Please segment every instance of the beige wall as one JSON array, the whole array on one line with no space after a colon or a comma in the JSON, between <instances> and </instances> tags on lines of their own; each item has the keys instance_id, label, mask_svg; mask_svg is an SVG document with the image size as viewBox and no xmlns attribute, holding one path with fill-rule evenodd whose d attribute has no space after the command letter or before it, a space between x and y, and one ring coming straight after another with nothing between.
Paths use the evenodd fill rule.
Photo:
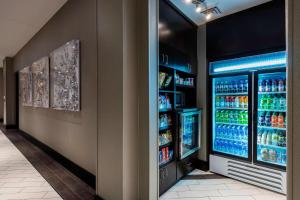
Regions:
<instances>
[{"instance_id":1,"label":"beige wall","mask_svg":"<svg viewBox=\"0 0 300 200\"><path fill-rule=\"evenodd\" d=\"M3 68L0 68L0 119L3 119L4 106L3 95L4 97L4 93L3 89L4 91L4 87L3 83L4 85L3 78Z\"/></svg>"},{"instance_id":2,"label":"beige wall","mask_svg":"<svg viewBox=\"0 0 300 200\"><path fill-rule=\"evenodd\" d=\"M201 140L201 149L199 153L199 158L204 161L207 161L207 153L208 155L207 148L207 136L208 132L207 127L207 85L208 87L207 78L207 69L206 48L206 25L203 25L198 27L197 43L197 48L198 56L197 54L198 60L197 81L197 105L198 107L203 109L202 118L202 127L201 131L202 135Z\"/></svg>"},{"instance_id":3,"label":"beige wall","mask_svg":"<svg viewBox=\"0 0 300 200\"><path fill-rule=\"evenodd\" d=\"M97 48L96 25L96 0L80 1L82 0L69 0L41 30L20 50L14 58L14 68L16 72L40 58L47 55L52 51L69 41L75 39L79 39L81 44L81 112L70 112L58 111L51 109L36 108L19 106L19 125L20 129L26 132L55 150L67 158L91 173L96 175L97 133ZM110 79L114 79L113 75Z\"/></svg>"},{"instance_id":4,"label":"beige wall","mask_svg":"<svg viewBox=\"0 0 300 200\"><path fill-rule=\"evenodd\" d=\"M300 1L296 0L286 0L288 7L288 41L289 59L288 76L289 80L288 85L289 83L288 104L289 121L288 128L288 177L288 200L296 200L300 199L300 192L299 188L300 182L300 136L299 132L300 128L300 102L300 67L299 69L300 61L300 26L299 28L300 20Z\"/></svg>"},{"instance_id":5,"label":"beige wall","mask_svg":"<svg viewBox=\"0 0 300 200\"><path fill-rule=\"evenodd\" d=\"M98 40L99 80L98 84L100 95L98 100L99 104L98 113L98 151L97 194L106 199L125 199L132 200L134 199L153 200L158 198L158 169L157 100L157 20L156 15L150 17L149 13L156 13L156 1L148 0L98 0Z\"/></svg>"}]
</instances>

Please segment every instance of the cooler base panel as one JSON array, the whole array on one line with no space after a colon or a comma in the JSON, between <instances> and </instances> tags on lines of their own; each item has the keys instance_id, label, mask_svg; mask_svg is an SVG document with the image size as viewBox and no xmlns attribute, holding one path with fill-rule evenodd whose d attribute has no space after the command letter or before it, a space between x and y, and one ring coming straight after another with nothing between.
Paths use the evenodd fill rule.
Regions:
<instances>
[{"instance_id":1,"label":"cooler base panel","mask_svg":"<svg viewBox=\"0 0 300 200\"><path fill-rule=\"evenodd\" d=\"M286 172L256 165L254 164L230 159L219 156L214 155L210 155L210 171L234 179L247 183L251 184L270 190L280 193L285 194L287 193L287 185L286 176L287 176Z\"/></svg>"}]
</instances>

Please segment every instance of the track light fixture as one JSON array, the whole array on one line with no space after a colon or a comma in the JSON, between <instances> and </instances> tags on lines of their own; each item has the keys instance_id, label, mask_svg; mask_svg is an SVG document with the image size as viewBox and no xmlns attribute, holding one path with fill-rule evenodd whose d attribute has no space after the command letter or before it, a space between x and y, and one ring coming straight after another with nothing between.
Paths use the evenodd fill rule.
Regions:
<instances>
[{"instance_id":1,"label":"track light fixture","mask_svg":"<svg viewBox=\"0 0 300 200\"><path fill-rule=\"evenodd\" d=\"M195 12L200 13L206 17L204 18L208 21L209 20L215 15L221 14L221 13L220 9L216 6L210 7L207 5L206 0L184 0L185 2L189 4L192 3L195 5Z\"/></svg>"}]
</instances>

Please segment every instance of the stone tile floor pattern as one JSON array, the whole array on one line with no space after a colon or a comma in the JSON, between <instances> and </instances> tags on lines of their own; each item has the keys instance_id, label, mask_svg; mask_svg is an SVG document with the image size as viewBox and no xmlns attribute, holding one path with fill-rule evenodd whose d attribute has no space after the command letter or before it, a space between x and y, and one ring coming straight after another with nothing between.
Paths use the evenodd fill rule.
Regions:
<instances>
[{"instance_id":1,"label":"stone tile floor pattern","mask_svg":"<svg viewBox=\"0 0 300 200\"><path fill-rule=\"evenodd\" d=\"M60 200L62 199L57 193L38 172L23 155L8 139L0 130L0 200L22 200L37 199L56 200Z\"/></svg>"},{"instance_id":2,"label":"stone tile floor pattern","mask_svg":"<svg viewBox=\"0 0 300 200\"><path fill-rule=\"evenodd\" d=\"M227 178L221 179L215 179L181 180L173 187L160 197L160 200L286 200L286 196L267 190L248 184L237 181L232 179ZM194 170L190 175L212 174L209 172L205 172L198 170Z\"/></svg>"}]
</instances>

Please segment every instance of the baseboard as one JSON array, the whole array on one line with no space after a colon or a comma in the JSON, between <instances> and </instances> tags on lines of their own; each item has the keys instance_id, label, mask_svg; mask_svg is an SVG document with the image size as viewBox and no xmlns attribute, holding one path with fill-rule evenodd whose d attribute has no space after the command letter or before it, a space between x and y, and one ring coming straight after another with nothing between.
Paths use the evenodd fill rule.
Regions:
<instances>
[{"instance_id":1,"label":"baseboard","mask_svg":"<svg viewBox=\"0 0 300 200\"><path fill-rule=\"evenodd\" d=\"M195 165L197 169L199 169L203 171L208 171L209 169L209 162L208 161L204 161L199 159L197 160Z\"/></svg>"},{"instance_id":2,"label":"baseboard","mask_svg":"<svg viewBox=\"0 0 300 200\"><path fill-rule=\"evenodd\" d=\"M18 129L18 126L16 125L4 125L2 126L6 129Z\"/></svg>"},{"instance_id":3,"label":"baseboard","mask_svg":"<svg viewBox=\"0 0 300 200\"><path fill-rule=\"evenodd\" d=\"M95 200L105 200L97 195L95 195Z\"/></svg>"},{"instance_id":4,"label":"baseboard","mask_svg":"<svg viewBox=\"0 0 300 200\"><path fill-rule=\"evenodd\" d=\"M22 136L37 146L50 156L59 163L71 172L78 177L87 184L94 189L96 188L96 177L92 174L76 164L65 157L47 145L41 142L29 134L21 130L19 130Z\"/></svg>"}]
</instances>

